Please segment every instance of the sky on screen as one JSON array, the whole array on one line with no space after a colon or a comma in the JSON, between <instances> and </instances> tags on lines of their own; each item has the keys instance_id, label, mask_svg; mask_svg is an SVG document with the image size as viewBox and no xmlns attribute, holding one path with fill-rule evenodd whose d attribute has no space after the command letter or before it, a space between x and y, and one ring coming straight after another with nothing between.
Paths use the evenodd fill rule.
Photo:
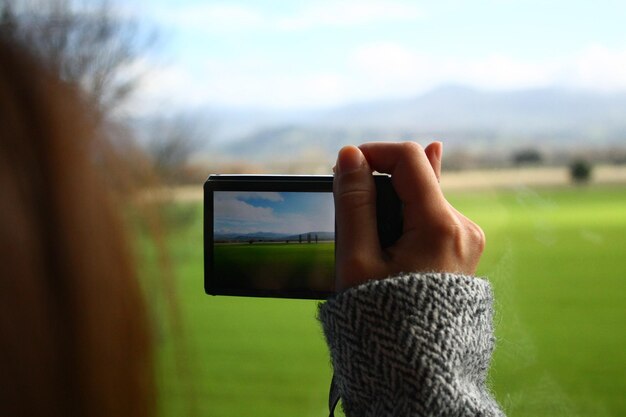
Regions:
<instances>
[{"instance_id":1,"label":"sky on screen","mask_svg":"<svg viewBox=\"0 0 626 417\"><path fill-rule=\"evenodd\" d=\"M514 89L553 86L610 91L626 89L626 31L623 23L626 17L626 2L619 0L577 1L551 0L450 0L428 1L374 0L255 1L249 0L216 1L204 0L139 0L130 6L119 0L119 10L133 14L155 27L162 37L158 53L139 63L149 71L143 86L145 102L192 106L215 105L237 107L311 108L341 105L355 101L416 95L444 84L459 84L488 89Z\"/></svg>"},{"instance_id":2,"label":"sky on screen","mask_svg":"<svg viewBox=\"0 0 626 417\"><path fill-rule=\"evenodd\" d=\"M219 234L231 233L244 234L260 232L295 234L311 232L334 232L334 208L332 193L259 192L214 192L214 233Z\"/></svg>"}]
</instances>

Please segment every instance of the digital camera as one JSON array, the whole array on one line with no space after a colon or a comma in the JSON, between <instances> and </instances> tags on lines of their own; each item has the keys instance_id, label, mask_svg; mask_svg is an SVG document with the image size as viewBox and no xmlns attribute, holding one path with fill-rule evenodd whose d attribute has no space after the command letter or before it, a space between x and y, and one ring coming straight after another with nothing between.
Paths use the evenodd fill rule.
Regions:
<instances>
[{"instance_id":1,"label":"digital camera","mask_svg":"<svg viewBox=\"0 0 626 417\"><path fill-rule=\"evenodd\" d=\"M204 258L205 272L204 285L206 294L311 299L325 299L335 292L335 247L336 243L333 194L332 190L333 176L225 175L210 175L204 185ZM389 175L375 175L378 232L381 245L384 249L394 243L402 233L402 205L392 186Z\"/></svg>"}]
</instances>

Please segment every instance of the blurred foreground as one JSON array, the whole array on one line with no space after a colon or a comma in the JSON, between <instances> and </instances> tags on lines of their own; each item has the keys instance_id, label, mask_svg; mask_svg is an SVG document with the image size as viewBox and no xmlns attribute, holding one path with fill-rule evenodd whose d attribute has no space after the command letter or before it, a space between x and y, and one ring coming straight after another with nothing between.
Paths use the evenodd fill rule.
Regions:
<instances>
[{"instance_id":1,"label":"blurred foreground","mask_svg":"<svg viewBox=\"0 0 626 417\"><path fill-rule=\"evenodd\" d=\"M626 186L555 188L538 189L521 186L516 189L448 193L451 202L485 229L488 245L478 273L490 278L496 291L497 329L498 345L491 374L492 387L509 417L564 416L617 416L626 414L626 382L623 377L625 335L623 331L626 264L623 260L623 243L626 232ZM315 318L317 302L306 301L206 296L202 291L202 208L199 202L173 202L168 211L168 219L175 227L169 240L178 286L178 306L182 319L183 340L172 338L165 327L160 342L159 382L161 387L160 403L163 416L178 416L193 408L197 415L226 416L324 415L331 372L325 344ZM183 356L176 346L182 342L186 348ZM147 273L152 268L148 261L144 269ZM180 361L188 365L180 372Z\"/></svg>"}]
</instances>

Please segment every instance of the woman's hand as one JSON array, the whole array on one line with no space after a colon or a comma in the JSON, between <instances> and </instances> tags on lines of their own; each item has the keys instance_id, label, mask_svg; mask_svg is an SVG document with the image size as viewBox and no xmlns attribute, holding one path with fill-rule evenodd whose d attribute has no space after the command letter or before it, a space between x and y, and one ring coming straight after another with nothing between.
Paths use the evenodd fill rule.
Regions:
<instances>
[{"instance_id":1,"label":"woman's hand","mask_svg":"<svg viewBox=\"0 0 626 417\"><path fill-rule=\"evenodd\" d=\"M441 169L442 144L436 141L424 149L414 142L399 143L367 143L359 147L348 146L341 149L338 156L334 184L334 191L337 231L336 268L338 290L358 285L372 279L380 279L403 272L448 272L473 275L485 245L485 237L481 228L451 206L444 197L438 182ZM371 171L391 174L394 187L403 204L403 234L394 245L383 250L380 246L377 232L375 187Z\"/></svg>"}]
</instances>

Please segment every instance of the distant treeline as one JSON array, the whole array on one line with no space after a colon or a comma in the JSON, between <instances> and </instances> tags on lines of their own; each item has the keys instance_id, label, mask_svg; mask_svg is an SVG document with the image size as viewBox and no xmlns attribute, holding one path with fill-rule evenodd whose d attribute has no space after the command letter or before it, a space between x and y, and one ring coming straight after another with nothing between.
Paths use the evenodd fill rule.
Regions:
<instances>
[{"instance_id":1,"label":"distant treeline","mask_svg":"<svg viewBox=\"0 0 626 417\"><path fill-rule=\"evenodd\" d=\"M309 232L295 235L284 235L272 233L258 233L243 235L235 235L219 234L214 236L214 242L217 243L288 243L307 244L313 244L321 242L332 242L335 238L334 233L330 232Z\"/></svg>"}]
</instances>

